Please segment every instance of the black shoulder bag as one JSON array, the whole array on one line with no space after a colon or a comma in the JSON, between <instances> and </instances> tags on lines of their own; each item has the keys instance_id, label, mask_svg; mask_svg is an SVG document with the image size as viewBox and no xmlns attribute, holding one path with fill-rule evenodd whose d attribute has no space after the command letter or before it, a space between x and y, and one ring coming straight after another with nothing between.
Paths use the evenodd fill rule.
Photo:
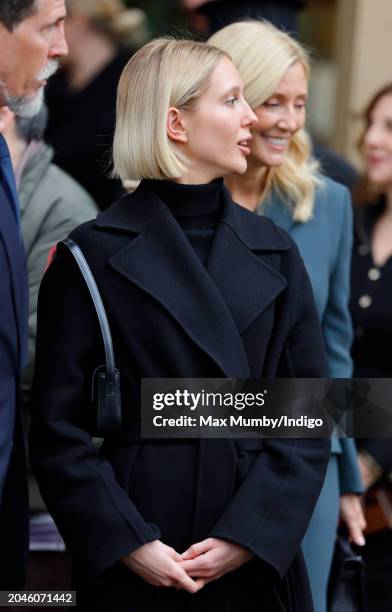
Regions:
<instances>
[{"instance_id":1,"label":"black shoulder bag","mask_svg":"<svg viewBox=\"0 0 392 612\"><path fill-rule=\"evenodd\" d=\"M112 339L109 325L104 306L97 286L89 266L79 246L70 238L61 241L71 252L84 278L90 294L97 314L102 336L105 354L105 363L97 367L92 375L91 394L91 402L95 420L94 435L103 437L108 433L113 433L122 427L121 410L120 374L115 365Z\"/></svg>"},{"instance_id":2,"label":"black shoulder bag","mask_svg":"<svg viewBox=\"0 0 392 612\"><path fill-rule=\"evenodd\" d=\"M366 612L365 599L365 565L360 555L356 554L353 550L346 534L339 533L336 541L334 555L330 575L328 589L328 612Z\"/></svg>"}]
</instances>

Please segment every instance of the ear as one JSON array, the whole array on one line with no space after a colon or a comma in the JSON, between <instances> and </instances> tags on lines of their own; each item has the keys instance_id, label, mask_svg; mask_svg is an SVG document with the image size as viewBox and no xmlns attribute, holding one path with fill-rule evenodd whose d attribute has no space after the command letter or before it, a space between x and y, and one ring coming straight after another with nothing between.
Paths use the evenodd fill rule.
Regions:
<instances>
[{"instance_id":1,"label":"ear","mask_svg":"<svg viewBox=\"0 0 392 612\"><path fill-rule=\"evenodd\" d=\"M174 107L170 107L168 111L167 120L167 134L170 139L176 142L183 143L187 143L188 139L183 116L180 110Z\"/></svg>"}]
</instances>

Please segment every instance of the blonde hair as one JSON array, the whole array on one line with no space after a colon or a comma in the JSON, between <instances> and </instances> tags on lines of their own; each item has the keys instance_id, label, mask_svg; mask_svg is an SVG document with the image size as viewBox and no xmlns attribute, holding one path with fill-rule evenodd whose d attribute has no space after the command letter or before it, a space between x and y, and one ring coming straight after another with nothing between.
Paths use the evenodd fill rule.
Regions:
<instances>
[{"instance_id":1,"label":"blonde hair","mask_svg":"<svg viewBox=\"0 0 392 612\"><path fill-rule=\"evenodd\" d=\"M169 107L174 107L180 110L189 110L208 86L210 76L220 59L228 55L222 51L203 43L187 40L177 40L169 38L161 38L150 42L133 55L124 69L120 79L117 94L116 124L113 147L114 175L124 180L137 180L142 178L167 179L179 179L187 167L187 160L167 135L167 115Z\"/></svg>"},{"instance_id":2,"label":"blonde hair","mask_svg":"<svg viewBox=\"0 0 392 612\"><path fill-rule=\"evenodd\" d=\"M310 64L308 53L295 39L266 21L245 21L234 23L225 27L213 35L207 42L225 51L230 51L230 56L244 83L244 96L251 108L255 109L271 97L289 67L299 61L303 67L307 78L309 78ZM305 222L312 217L314 205L315 191L322 183L317 173L320 164L311 156L311 140L306 131L302 128L291 139L284 161L281 166L269 168L262 196L263 203L273 189L288 200L292 207L293 220Z\"/></svg>"},{"instance_id":3,"label":"blonde hair","mask_svg":"<svg viewBox=\"0 0 392 612\"><path fill-rule=\"evenodd\" d=\"M67 8L70 15L82 15L87 18L95 29L103 33L111 39L115 44L134 47L138 47L146 42L149 36L146 17L145 13L141 10L136 8L126 9L123 0L67 0Z\"/></svg>"}]
</instances>

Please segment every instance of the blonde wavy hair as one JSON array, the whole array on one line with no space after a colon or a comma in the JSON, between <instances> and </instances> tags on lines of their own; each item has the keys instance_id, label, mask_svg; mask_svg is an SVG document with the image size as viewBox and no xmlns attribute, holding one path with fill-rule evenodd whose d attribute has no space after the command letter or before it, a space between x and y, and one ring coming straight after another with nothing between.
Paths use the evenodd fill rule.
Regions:
<instances>
[{"instance_id":1,"label":"blonde wavy hair","mask_svg":"<svg viewBox=\"0 0 392 612\"><path fill-rule=\"evenodd\" d=\"M215 67L222 58L228 56L225 52L204 43L187 40L177 40L170 38L161 38L152 41L135 53L124 68L119 82L117 94L116 123L113 146L114 176L118 176L124 181L135 181L143 178L164 179L173 179L180 178L187 168L189 162L167 135L167 117L169 108L174 107L180 110L189 110L208 87L210 77Z\"/></svg>"},{"instance_id":2,"label":"blonde wavy hair","mask_svg":"<svg viewBox=\"0 0 392 612\"><path fill-rule=\"evenodd\" d=\"M127 9L123 0L67 0L66 4L69 15L81 15L87 18L93 27L103 33L116 44L133 47L138 47L145 43L149 37L146 15L143 11L137 8L133 8Z\"/></svg>"},{"instance_id":3,"label":"blonde wavy hair","mask_svg":"<svg viewBox=\"0 0 392 612\"><path fill-rule=\"evenodd\" d=\"M229 53L232 61L236 67L244 83L244 96L251 108L255 109L271 97L289 67L299 61L303 66L307 79L310 72L310 61L306 49L290 36L266 21L244 21L228 25L213 35L207 42ZM295 221L306 222L312 217L316 188L323 184L318 175L319 164L311 155L311 140L306 131L302 128L291 139L284 161L281 166L268 169L261 202L265 201L272 190L276 191L287 200L292 207L292 216Z\"/></svg>"}]
</instances>

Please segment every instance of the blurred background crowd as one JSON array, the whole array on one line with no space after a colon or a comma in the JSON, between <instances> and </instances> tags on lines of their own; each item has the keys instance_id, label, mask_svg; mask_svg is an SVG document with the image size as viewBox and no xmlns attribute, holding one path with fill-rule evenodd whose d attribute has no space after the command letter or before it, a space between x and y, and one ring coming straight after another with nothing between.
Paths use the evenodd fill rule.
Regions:
<instances>
[{"instance_id":1,"label":"blurred background crowd","mask_svg":"<svg viewBox=\"0 0 392 612\"><path fill-rule=\"evenodd\" d=\"M65 28L69 51L60 71L51 79L46 92L46 107L33 119L20 119L6 108L0 109L0 128L10 148L21 205L21 222L28 260L30 303L30 361L23 383L25 411L28 422L30 384L33 372L37 295L40 281L56 244L76 226L107 207L130 186L110 177L112 140L114 128L116 89L121 72L132 53L154 36L163 34L180 35L188 33L203 41L227 23L248 18L265 18L298 38L311 51L312 61L307 119L315 157L319 159L323 173L348 187L352 194L354 215L354 237L350 307L354 331L353 355L355 377L392 377L392 364L389 339L392 334L392 313L389 300L392 284L392 75L389 58L392 52L392 5L390 0L248 0L144 0L128 2L117 0L68 0ZM392 442L388 440L358 440L360 468L365 488L377 496L382 488L386 520L374 532L367 535L363 555L367 563L367 595L369 612L392 610L392 593L389 582L392 571L392 521L391 497L392 485ZM68 586L68 561L63 542L45 509L34 480L31 476L31 555L29 588L59 589Z\"/></svg>"}]
</instances>

